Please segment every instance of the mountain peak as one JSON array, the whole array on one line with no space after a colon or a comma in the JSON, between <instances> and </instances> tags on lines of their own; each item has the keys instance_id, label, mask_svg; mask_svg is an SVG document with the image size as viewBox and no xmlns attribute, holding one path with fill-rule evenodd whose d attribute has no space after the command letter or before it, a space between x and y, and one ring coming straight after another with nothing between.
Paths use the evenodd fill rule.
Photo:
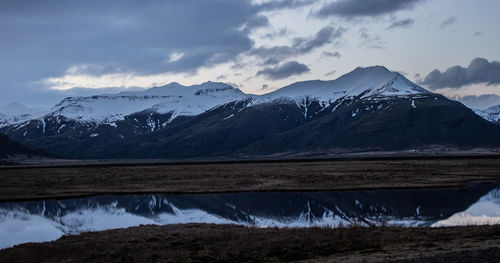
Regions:
<instances>
[{"instance_id":1,"label":"mountain peak","mask_svg":"<svg viewBox=\"0 0 500 263\"><path fill-rule=\"evenodd\" d=\"M324 102L331 102L344 97L355 97L365 93L364 97L371 96L406 96L415 94L428 93L426 90L413 83L397 72L393 72L383 66L372 66L370 67L358 67L352 71L334 80L326 81L314 80L294 83L276 91L270 93L265 95L272 98L281 97L290 97L294 98L309 97L316 98Z\"/></svg>"},{"instance_id":2,"label":"mountain peak","mask_svg":"<svg viewBox=\"0 0 500 263\"><path fill-rule=\"evenodd\" d=\"M380 65L376 65L375 66L361 67L357 67L354 71L374 72L379 72L383 73L392 72L384 66Z\"/></svg>"},{"instance_id":3,"label":"mountain peak","mask_svg":"<svg viewBox=\"0 0 500 263\"><path fill-rule=\"evenodd\" d=\"M186 87L177 82L172 82L170 83L160 87L152 87L155 88L179 88Z\"/></svg>"},{"instance_id":4,"label":"mountain peak","mask_svg":"<svg viewBox=\"0 0 500 263\"><path fill-rule=\"evenodd\" d=\"M384 66L376 65L377 66L363 67L358 67L352 71L340 77L341 78L347 76L352 76L357 78L361 77L372 78L380 78L378 77L384 78L394 76L399 73L391 71Z\"/></svg>"}]
</instances>

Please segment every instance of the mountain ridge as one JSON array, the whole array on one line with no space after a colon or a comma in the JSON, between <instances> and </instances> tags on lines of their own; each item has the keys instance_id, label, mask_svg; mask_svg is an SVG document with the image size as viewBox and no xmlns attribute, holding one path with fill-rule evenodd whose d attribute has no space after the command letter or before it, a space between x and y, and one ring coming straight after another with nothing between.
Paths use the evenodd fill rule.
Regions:
<instances>
[{"instance_id":1,"label":"mountain ridge","mask_svg":"<svg viewBox=\"0 0 500 263\"><path fill-rule=\"evenodd\" d=\"M143 91L65 99L49 114L17 123L0 125L0 131L29 146L70 158L185 158L247 156L294 155L313 152L326 154L340 149L358 149L371 151L412 149L432 145L441 145L445 147L500 147L500 127L483 119L462 104L448 99L441 95L432 93L413 83L397 72L391 72L386 67L376 66L367 68L359 68L334 80L297 82L270 93L262 95L249 95L227 84L214 82L190 86L183 86L176 82ZM92 108L95 104L102 108Z\"/></svg>"},{"instance_id":2,"label":"mountain ridge","mask_svg":"<svg viewBox=\"0 0 500 263\"><path fill-rule=\"evenodd\" d=\"M485 119L489 121L500 125L500 104L498 105L496 105L483 110L475 109L474 108L474 112Z\"/></svg>"},{"instance_id":3,"label":"mountain ridge","mask_svg":"<svg viewBox=\"0 0 500 263\"><path fill-rule=\"evenodd\" d=\"M358 77L360 73L369 75L364 79L370 81L375 76L380 75L378 88L384 88L382 84L390 82L392 78L398 81L408 83L412 83L398 73L390 72L387 68L380 66L357 68L351 72L336 79L327 81L317 80L297 82L266 94L260 95L247 94L236 88L224 83L211 81L191 86L184 86L176 82L172 82L166 85L152 88L141 91L126 91L114 94L106 94L83 97L67 97L53 107L50 111L21 118L17 117L5 118L0 123L0 127L12 124L19 124L30 119L40 119L48 115L61 116L83 122L104 123L112 123L119 120L123 120L126 115L146 110L150 110L160 113L167 113L174 112L173 116L191 116L199 114L211 108L236 100L254 99L254 104L263 103L285 97L300 100L306 97L316 98L324 104L328 104L342 96L354 96L368 89L375 88L366 85L345 83L345 79L350 75L351 79ZM313 82L321 84L321 89L316 89L314 93L307 90ZM289 89L298 86L301 90L298 95ZM414 84L417 88L413 91L422 93L427 92ZM390 92L383 95L405 95L405 92L392 94ZM188 109L179 104L189 104ZM357 85L356 89L346 87ZM406 91L406 95L413 93Z\"/></svg>"}]
</instances>

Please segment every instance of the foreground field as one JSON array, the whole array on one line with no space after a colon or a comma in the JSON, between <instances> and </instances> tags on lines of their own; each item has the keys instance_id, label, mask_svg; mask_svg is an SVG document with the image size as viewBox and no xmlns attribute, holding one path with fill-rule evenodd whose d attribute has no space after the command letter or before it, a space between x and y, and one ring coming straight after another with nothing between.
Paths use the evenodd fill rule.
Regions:
<instances>
[{"instance_id":1,"label":"foreground field","mask_svg":"<svg viewBox=\"0 0 500 263\"><path fill-rule=\"evenodd\" d=\"M500 180L500 157L471 157L399 159L384 158L378 159L324 160L285 162L274 161L260 162L203 163L189 164L98 165L55 167L24 167L0 169L0 201L79 197L99 194L140 193L202 193L256 191L329 191L355 189L422 188L439 187L456 187L475 182L491 182Z\"/></svg>"},{"instance_id":2,"label":"foreground field","mask_svg":"<svg viewBox=\"0 0 500 263\"><path fill-rule=\"evenodd\" d=\"M366 228L362 227L331 229L316 228L308 229L263 229L224 225L188 224L190 225L144 226L131 228L89 233L73 236L65 236L55 242L26 244L0 251L0 262L215 262L266 262L289 261L340 262L358 262L362 261L377 262L496 262L500 256L500 226L467 227L453 228L402 228L380 227Z\"/></svg>"}]
</instances>

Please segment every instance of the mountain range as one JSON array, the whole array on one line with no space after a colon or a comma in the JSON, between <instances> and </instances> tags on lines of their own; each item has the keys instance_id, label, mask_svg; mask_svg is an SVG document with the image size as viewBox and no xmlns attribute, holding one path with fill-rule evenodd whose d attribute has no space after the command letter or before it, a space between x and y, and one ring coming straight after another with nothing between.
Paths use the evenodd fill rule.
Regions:
<instances>
[{"instance_id":1,"label":"mountain range","mask_svg":"<svg viewBox=\"0 0 500 263\"><path fill-rule=\"evenodd\" d=\"M298 82L264 95L251 95L224 83L208 82L200 85L186 86L174 83L141 91L83 97L67 97L47 112L0 116L0 132L25 145L67 158L167 158L264 157L322 155L348 151L412 150L429 147L468 148L480 147L495 148L500 146L500 126L496 125L500 109L487 111L474 111L457 102L438 94L432 93L413 83L397 72L392 72L381 66L354 69L355 70L334 80L326 81L317 80Z\"/></svg>"}]
</instances>

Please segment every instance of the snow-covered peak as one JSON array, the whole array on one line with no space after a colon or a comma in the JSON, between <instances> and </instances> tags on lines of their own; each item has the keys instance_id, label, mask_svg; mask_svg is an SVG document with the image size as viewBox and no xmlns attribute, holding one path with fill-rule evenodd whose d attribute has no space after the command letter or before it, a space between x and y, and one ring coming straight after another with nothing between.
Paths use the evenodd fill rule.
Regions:
<instances>
[{"instance_id":1,"label":"snow-covered peak","mask_svg":"<svg viewBox=\"0 0 500 263\"><path fill-rule=\"evenodd\" d=\"M481 110L475 109L474 112L485 119L491 122L498 123L500 123L500 105L495 105L497 106L493 106L487 109Z\"/></svg>"},{"instance_id":2,"label":"snow-covered peak","mask_svg":"<svg viewBox=\"0 0 500 263\"><path fill-rule=\"evenodd\" d=\"M6 125L25 122L32 119L45 114L48 110L40 108L29 108L22 104L18 103L11 103L0 108L0 127L6 126Z\"/></svg>"},{"instance_id":3,"label":"snow-covered peak","mask_svg":"<svg viewBox=\"0 0 500 263\"><path fill-rule=\"evenodd\" d=\"M115 94L109 94L84 97L70 97L63 100L58 104L52 108L51 114L55 116L60 116L84 122L111 123L122 119L126 116L140 111L149 110L161 113L173 113L173 117L182 115L187 116L197 115L216 106L224 104L233 101L244 99L250 96L245 94L240 90L233 87L227 84L214 82L207 82L202 84L190 86L184 86L176 82L159 87L155 87L141 91L128 91Z\"/></svg>"},{"instance_id":4,"label":"snow-covered peak","mask_svg":"<svg viewBox=\"0 0 500 263\"><path fill-rule=\"evenodd\" d=\"M282 88L276 91L263 95L263 97L270 99L281 97L288 97L296 99L303 97L311 97L323 102L331 102L344 97L354 97L363 95L363 97L378 96L401 96L425 93L429 92L413 83L397 72L392 72L382 66L373 66L375 67L358 68L334 80L326 81L317 80L298 82Z\"/></svg>"},{"instance_id":5,"label":"snow-covered peak","mask_svg":"<svg viewBox=\"0 0 500 263\"><path fill-rule=\"evenodd\" d=\"M163 86L157 87L153 87L149 89L142 91L128 91L115 94L110 95L125 96L188 96L205 93L218 94L228 93L237 94L243 94L242 91L227 84L218 82L209 82L204 83L190 86L184 86L176 82L171 83Z\"/></svg>"},{"instance_id":6,"label":"snow-covered peak","mask_svg":"<svg viewBox=\"0 0 500 263\"><path fill-rule=\"evenodd\" d=\"M214 107L235 101L252 98L254 104L280 100L302 102L306 98L311 98L320 101L322 106L326 107L338 99L358 97L365 98L384 98L394 96L405 96L429 92L413 83L398 73L390 71L382 66L373 66L373 67L359 68L334 80L325 81L319 80L297 82L270 93L258 96L246 94L228 84L217 82L210 82L189 86L185 86L175 82L162 86L139 91L127 91L114 94L108 94L83 97L70 97L63 100L46 113L35 115L25 115L7 120L5 117L0 117L0 127L16 123L23 123L29 119L43 119L47 114L53 116L61 116L82 122L101 123L112 123L122 119L128 115L147 110L163 114L172 113L172 119L178 116L192 116L200 114ZM0 114L6 114L0 111Z\"/></svg>"}]
</instances>

